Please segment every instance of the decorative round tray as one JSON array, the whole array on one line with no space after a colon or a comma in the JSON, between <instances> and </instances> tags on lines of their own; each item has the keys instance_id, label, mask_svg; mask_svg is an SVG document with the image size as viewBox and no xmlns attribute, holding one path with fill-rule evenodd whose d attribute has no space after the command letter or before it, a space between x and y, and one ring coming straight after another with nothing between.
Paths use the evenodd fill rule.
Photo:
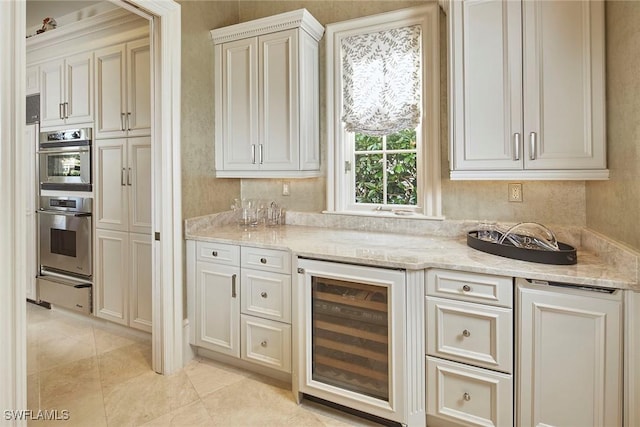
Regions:
<instances>
[{"instance_id":1,"label":"decorative round tray","mask_svg":"<svg viewBox=\"0 0 640 427\"><path fill-rule=\"evenodd\" d=\"M546 264L563 265L572 265L577 263L577 254L575 248L562 242L558 242L559 251L523 248L517 247L507 240L500 244L499 243L478 239L478 230L474 230L467 233L467 245L472 248L488 253L513 259ZM496 232L499 234L498 241L502 237L502 233Z\"/></svg>"}]
</instances>

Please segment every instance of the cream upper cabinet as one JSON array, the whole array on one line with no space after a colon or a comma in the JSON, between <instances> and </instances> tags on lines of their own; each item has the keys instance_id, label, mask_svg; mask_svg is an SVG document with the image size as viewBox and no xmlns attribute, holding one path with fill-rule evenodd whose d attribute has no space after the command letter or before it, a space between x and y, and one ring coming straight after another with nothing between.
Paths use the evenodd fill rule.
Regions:
<instances>
[{"instance_id":1,"label":"cream upper cabinet","mask_svg":"<svg viewBox=\"0 0 640 427\"><path fill-rule=\"evenodd\" d=\"M151 118L151 96L150 51L148 38L117 45L98 50L95 54L96 104L95 138L114 138L130 136L142 136L150 134Z\"/></svg>"},{"instance_id":2,"label":"cream upper cabinet","mask_svg":"<svg viewBox=\"0 0 640 427\"><path fill-rule=\"evenodd\" d=\"M449 15L450 103L450 166L452 179L607 179L606 158L604 52L604 3L600 1L535 1L465 0L451 2Z\"/></svg>"},{"instance_id":3,"label":"cream upper cabinet","mask_svg":"<svg viewBox=\"0 0 640 427\"><path fill-rule=\"evenodd\" d=\"M216 176L221 177L306 177L319 175L319 85L318 42L325 30L305 9L222 28L211 31L215 46L215 64Z\"/></svg>"},{"instance_id":4,"label":"cream upper cabinet","mask_svg":"<svg viewBox=\"0 0 640 427\"><path fill-rule=\"evenodd\" d=\"M31 66L26 69L25 84L25 94L27 95L38 94L40 91L40 85L39 76L40 70L38 66Z\"/></svg>"},{"instance_id":5,"label":"cream upper cabinet","mask_svg":"<svg viewBox=\"0 0 640 427\"><path fill-rule=\"evenodd\" d=\"M93 122L93 53L89 52L51 61L41 64L40 69L41 115L41 126L43 130L51 126L70 124L89 123Z\"/></svg>"},{"instance_id":6,"label":"cream upper cabinet","mask_svg":"<svg viewBox=\"0 0 640 427\"><path fill-rule=\"evenodd\" d=\"M588 426L622 426L622 357L623 353L622 324L622 302L621 291L616 291L612 294L569 288L530 284L521 279L517 279L518 343L517 353L518 357L517 371L519 376L518 387L517 425L526 426L559 425Z\"/></svg>"}]
</instances>

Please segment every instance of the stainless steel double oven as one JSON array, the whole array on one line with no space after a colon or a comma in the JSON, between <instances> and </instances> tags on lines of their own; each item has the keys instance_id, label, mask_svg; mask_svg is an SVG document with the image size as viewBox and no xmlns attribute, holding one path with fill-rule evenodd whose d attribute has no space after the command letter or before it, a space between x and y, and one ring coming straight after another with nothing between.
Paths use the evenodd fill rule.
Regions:
<instances>
[{"instance_id":1,"label":"stainless steel double oven","mask_svg":"<svg viewBox=\"0 0 640 427\"><path fill-rule=\"evenodd\" d=\"M92 292L93 260L92 215L93 199L91 193L92 188L91 153L91 129L74 129L62 131L46 132L41 133L38 153L40 193L38 215L38 240L40 273L37 278L38 298L41 302L46 302L86 313L92 313Z\"/></svg>"}]
</instances>

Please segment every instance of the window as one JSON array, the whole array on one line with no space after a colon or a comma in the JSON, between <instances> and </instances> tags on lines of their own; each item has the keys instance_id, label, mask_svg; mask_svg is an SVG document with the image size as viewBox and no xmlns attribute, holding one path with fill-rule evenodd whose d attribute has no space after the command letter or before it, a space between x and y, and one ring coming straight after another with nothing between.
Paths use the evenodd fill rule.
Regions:
<instances>
[{"instance_id":1,"label":"window","mask_svg":"<svg viewBox=\"0 0 640 427\"><path fill-rule=\"evenodd\" d=\"M440 189L439 106L440 81L439 76L438 8L436 3L328 25L326 30L327 44L327 66L328 194L328 212L385 213L441 217Z\"/></svg>"}]
</instances>

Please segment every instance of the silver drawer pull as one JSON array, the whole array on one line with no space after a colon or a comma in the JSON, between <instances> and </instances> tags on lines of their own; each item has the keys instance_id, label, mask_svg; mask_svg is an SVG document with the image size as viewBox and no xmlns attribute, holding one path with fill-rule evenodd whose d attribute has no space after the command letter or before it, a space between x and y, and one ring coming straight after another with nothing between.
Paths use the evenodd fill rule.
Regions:
<instances>
[{"instance_id":1,"label":"silver drawer pull","mask_svg":"<svg viewBox=\"0 0 640 427\"><path fill-rule=\"evenodd\" d=\"M469 292L471 291L471 287L468 285L463 285L462 290L465 292Z\"/></svg>"},{"instance_id":2,"label":"silver drawer pull","mask_svg":"<svg viewBox=\"0 0 640 427\"><path fill-rule=\"evenodd\" d=\"M267 347L267 341L265 340L263 341L262 341L260 345L263 347Z\"/></svg>"},{"instance_id":3,"label":"silver drawer pull","mask_svg":"<svg viewBox=\"0 0 640 427\"><path fill-rule=\"evenodd\" d=\"M468 393L466 391L463 395L463 399L466 401L470 401L471 399L471 395Z\"/></svg>"},{"instance_id":4,"label":"silver drawer pull","mask_svg":"<svg viewBox=\"0 0 640 427\"><path fill-rule=\"evenodd\" d=\"M463 329L462 335L465 337L470 337L471 333L469 330L465 329L464 331Z\"/></svg>"},{"instance_id":5,"label":"silver drawer pull","mask_svg":"<svg viewBox=\"0 0 640 427\"><path fill-rule=\"evenodd\" d=\"M265 258L261 258L260 261L260 263L265 264L267 263L267 259Z\"/></svg>"},{"instance_id":6,"label":"silver drawer pull","mask_svg":"<svg viewBox=\"0 0 640 427\"><path fill-rule=\"evenodd\" d=\"M216 251L212 251L212 255L213 257L217 257L218 256L218 252Z\"/></svg>"},{"instance_id":7,"label":"silver drawer pull","mask_svg":"<svg viewBox=\"0 0 640 427\"><path fill-rule=\"evenodd\" d=\"M263 292L259 295L261 295L261 297L266 299L268 296L267 292Z\"/></svg>"}]
</instances>

